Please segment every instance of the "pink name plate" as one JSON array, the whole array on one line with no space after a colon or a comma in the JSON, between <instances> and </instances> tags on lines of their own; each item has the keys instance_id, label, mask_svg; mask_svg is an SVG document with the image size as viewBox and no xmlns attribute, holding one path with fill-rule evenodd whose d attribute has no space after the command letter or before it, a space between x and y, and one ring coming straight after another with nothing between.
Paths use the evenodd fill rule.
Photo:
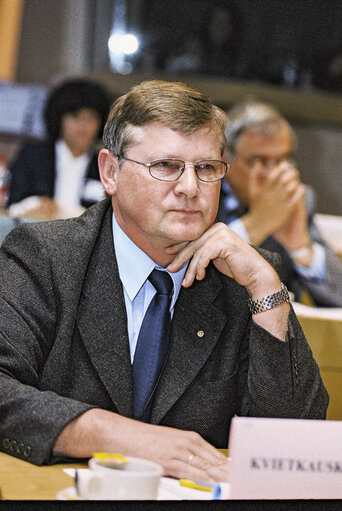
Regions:
<instances>
[{"instance_id":1,"label":"pink name plate","mask_svg":"<svg viewBox=\"0 0 342 511\"><path fill-rule=\"evenodd\" d=\"M275 419L235 417L232 422L229 440L229 455L231 459L231 466L229 479L230 487L229 497L233 499L338 499L342 498L342 421L305 420L301 419Z\"/></svg>"}]
</instances>

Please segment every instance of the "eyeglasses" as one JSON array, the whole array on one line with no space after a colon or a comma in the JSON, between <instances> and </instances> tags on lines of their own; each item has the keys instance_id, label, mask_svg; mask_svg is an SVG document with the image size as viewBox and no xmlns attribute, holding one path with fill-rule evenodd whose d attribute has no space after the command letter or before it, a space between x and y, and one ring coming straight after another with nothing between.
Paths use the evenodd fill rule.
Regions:
<instances>
[{"instance_id":1,"label":"eyeglasses","mask_svg":"<svg viewBox=\"0 0 342 511\"><path fill-rule=\"evenodd\" d=\"M276 159L269 158L260 156L256 156L246 157L238 153L235 154L244 160L248 167L252 169L253 167L261 165L264 169L268 169L285 162L291 167L297 167L297 162L294 157L290 155L286 155Z\"/></svg>"},{"instance_id":2,"label":"eyeglasses","mask_svg":"<svg viewBox=\"0 0 342 511\"><path fill-rule=\"evenodd\" d=\"M231 165L226 162L219 160L200 160L194 163L187 162L176 159L162 159L156 160L146 163L141 162L116 154L115 157L142 165L148 168L150 175L157 180L170 182L175 181L181 176L185 169L186 164L190 164L194 166L195 173L200 180L204 182L214 182L222 179Z\"/></svg>"}]
</instances>

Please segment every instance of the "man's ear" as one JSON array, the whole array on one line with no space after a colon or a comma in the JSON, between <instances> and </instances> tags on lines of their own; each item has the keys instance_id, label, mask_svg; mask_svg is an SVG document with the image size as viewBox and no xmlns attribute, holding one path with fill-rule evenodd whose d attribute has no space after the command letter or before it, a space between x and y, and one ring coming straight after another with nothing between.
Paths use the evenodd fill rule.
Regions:
<instances>
[{"instance_id":1,"label":"man's ear","mask_svg":"<svg viewBox=\"0 0 342 511\"><path fill-rule=\"evenodd\" d=\"M107 149L100 149L98 156L98 163L99 171L101 182L104 188L108 195L113 196L116 192L116 177L119 170L118 162L116 157Z\"/></svg>"}]
</instances>

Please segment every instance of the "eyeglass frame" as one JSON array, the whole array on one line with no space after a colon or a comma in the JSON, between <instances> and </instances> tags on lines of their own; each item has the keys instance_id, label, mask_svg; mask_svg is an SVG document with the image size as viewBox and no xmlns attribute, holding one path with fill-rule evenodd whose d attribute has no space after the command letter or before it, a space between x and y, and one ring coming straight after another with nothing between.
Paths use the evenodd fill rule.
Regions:
<instances>
[{"instance_id":1,"label":"eyeglass frame","mask_svg":"<svg viewBox=\"0 0 342 511\"><path fill-rule=\"evenodd\" d=\"M242 155L238 152L234 155L245 161L245 164L251 169L260 163L264 169L271 168L284 162L288 163L290 167L297 167L297 161L295 157L291 154L285 155L277 159L274 159L275 161L272 166L267 160L272 160L272 158L265 157L259 156L250 156L250 157Z\"/></svg>"},{"instance_id":2,"label":"eyeglass frame","mask_svg":"<svg viewBox=\"0 0 342 511\"><path fill-rule=\"evenodd\" d=\"M163 158L159 159L146 163L140 162L130 158L128 158L118 154L113 155L119 159L133 162L147 167L152 178L164 182L174 182L179 179L185 170L186 164L191 164L194 168L197 178L201 181L207 183L211 183L219 181L226 175L227 171L231 166L231 164L222 160L211 159L207 159L199 160L196 162L186 162L180 159L174 158ZM180 170L179 176L174 179L169 180L163 179L158 178L151 174L151 166L155 163L162 161L174 161L181 162L185 165ZM197 164L201 162L207 162L210 161L219 162L225 166L225 171L223 175L219 178L209 181L201 179L198 175L196 168Z\"/></svg>"}]
</instances>

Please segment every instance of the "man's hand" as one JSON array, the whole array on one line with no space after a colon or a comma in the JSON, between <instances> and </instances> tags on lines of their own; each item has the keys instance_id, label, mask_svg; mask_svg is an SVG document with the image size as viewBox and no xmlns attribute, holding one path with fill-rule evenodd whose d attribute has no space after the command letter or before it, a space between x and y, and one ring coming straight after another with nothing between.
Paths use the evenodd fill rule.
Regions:
<instances>
[{"instance_id":1,"label":"man's hand","mask_svg":"<svg viewBox=\"0 0 342 511\"><path fill-rule=\"evenodd\" d=\"M307 211L304 197L296 206L284 224L273 233L273 237L288 251L297 250L304 247L308 247L308 253L295 258L296 262L304 266L308 266L311 264L314 252L311 237L309 232Z\"/></svg>"},{"instance_id":2,"label":"man's hand","mask_svg":"<svg viewBox=\"0 0 342 511\"><path fill-rule=\"evenodd\" d=\"M228 465L227 458L201 437L198 433L191 431L184 431L163 426L150 425L139 423L141 430L141 445L142 449L139 455L145 457L146 455L146 445L149 445L149 455L150 459L155 461L163 466L165 475L213 483L228 480Z\"/></svg>"},{"instance_id":3,"label":"man's hand","mask_svg":"<svg viewBox=\"0 0 342 511\"><path fill-rule=\"evenodd\" d=\"M56 441L53 451L55 455L65 455L73 457L91 457L92 453L100 451L117 452L127 456L141 457L158 463L163 467L165 476L172 476L178 478L186 478L215 484L217 482L228 480L228 462L226 457L207 442L198 433L148 424L124 417L109 411L98 409L90 409L68 424L62 431Z\"/></svg>"},{"instance_id":4,"label":"man's hand","mask_svg":"<svg viewBox=\"0 0 342 511\"><path fill-rule=\"evenodd\" d=\"M183 283L183 287L189 287L194 281L204 279L206 268L211 260L221 273L233 278L241 285L245 287L252 299L280 290L280 281L275 271L266 260L238 235L223 223L217 223L212 226L196 240L183 244L172 245L165 250L170 254L176 254L172 262L168 265L167 270L171 272L177 271L186 261L190 261Z\"/></svg>"},{"instance_id":5,"label":"man's hand","mask_svg":"<svg viewBox=\"0 0 342 511\"><path fill-rule=\"evenodd\" d=\"M257 245L261 244L267 237L271 235L285 223L303 198L305 193L305 185L301 184L298 170L292 166L287 162L282 162L266 172L261 165L257 165L252 170L248 193L249 201L249 212L241 218L246 229L252 244Z\"/></svg>"},{"instance_id":6,"label":"man's hand","mask_svg":"<svg viewBox=\"0 0 342 511\"><path fill-rule=\"evenodd\" d=\"M246 288L252 300L256 300L279 291L281 287L281 282L276 272L268 262L238 235L223 223L217 223L212 226L196 240L186 243L170 246L165 250L170 254L176 254L172 262L167 267L167 271L176 272L186 261L190 261L182 284L185 288L191 286L195 279L200 280L204 278L207 266L211 260L220 272L235 279L238 283ZM281 340L285 340L287 328L287 322L289 307L288 303L284 303L268 311L253 315L253 320Z\"/></svg>"}]
</instances>

